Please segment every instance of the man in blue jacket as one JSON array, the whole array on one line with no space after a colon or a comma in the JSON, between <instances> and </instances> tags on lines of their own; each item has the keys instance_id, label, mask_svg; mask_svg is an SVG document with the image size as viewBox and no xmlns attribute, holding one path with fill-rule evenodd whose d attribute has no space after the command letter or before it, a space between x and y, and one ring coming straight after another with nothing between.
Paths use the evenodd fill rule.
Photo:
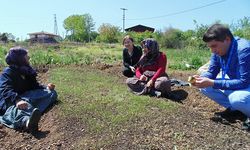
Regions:
<instances>
[{"instance_id":1,"label":"man in blue jacket","mask_svg":"<svg viewBox=\"0 0 250 150\"><path fill-rule=\"evenodd\" d=\"M229 29L223 25L219 24L213 24L207 31L203 36L203 40L211 50L212 54L210 61L210 65L208 71L204 73L200 76L196 75L194 76L196 80L193 85L201 89L202 93L213 100L220 105L226 108L225 112L216 113L215 115L223 117L228 116L238 115L242 113L247 116L248 119L243 123L243 129L249 131L250 131L250 79L250 42L244 39L234 37ZM218 78L217 74L218 75L221 70L221 77Z\"/></svg>"}]
</instances>

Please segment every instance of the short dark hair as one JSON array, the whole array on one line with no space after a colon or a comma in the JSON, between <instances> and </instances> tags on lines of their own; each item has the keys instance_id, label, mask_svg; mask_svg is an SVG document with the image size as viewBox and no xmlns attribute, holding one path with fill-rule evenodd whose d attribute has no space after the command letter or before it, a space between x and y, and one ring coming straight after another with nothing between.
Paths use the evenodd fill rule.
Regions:
<instances>
[{"instance_id":1,"label":"short dark hair","mask_svg":"<svg viewBox=\"0 0 250 150\"><path fill-rule=\"evenodd\" d=\"M230 39L233 39L233 36L231 32L228 27L225 26L221 24L215 24L210 27L208 29L204 35L203 36L203 41L205 42L209 42L213 40L218 41L223 41L227 38L225 37L230 37Z\"/></svg>"}]
</instances>

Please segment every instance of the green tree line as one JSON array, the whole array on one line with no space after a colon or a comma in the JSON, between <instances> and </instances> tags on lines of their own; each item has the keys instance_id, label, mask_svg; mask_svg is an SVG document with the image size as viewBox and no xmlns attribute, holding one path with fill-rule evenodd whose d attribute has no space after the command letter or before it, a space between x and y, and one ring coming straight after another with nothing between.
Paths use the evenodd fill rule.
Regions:
<instances>
[{"instance_id":1,"label":"green tree line","mask_svg":"<svg viewBox=\"0 0 250 150\"><path fill-rule=\"evenodd\" d=\"M92 42L90 41L109 43L115 43L120 42L123 38L124 34L131 35L135 40L138 43L144 39L150 37L155 38L158 40L162 47L179 49L193 47L201 49L207 48L205 44L202 40L203 35L210 25L199 24L194 20L195 29L191 30L183 31L179 29L171 27L165 29L164 31L148 32L139 33L133 32L122 33L120 28L116 26L112 25L108 23L104 23L98 28L98 32L94 32L94 27L95 23L93 21L92 17L88 13L83 15L74 15L70 16L64 20L64 27L70 34L66 36L66 40L76 41L81 42ZM236 22L229 25L227 25L232 31L235 36L237 36L248 39L250 40L250 17L245 17ZM220 23L220 21L217 21L213 23Z\"/></svg>"},{"instance_id":2,"label":"green tree line","mask_svg":"<svg viewBox=\"0 0 250 150\"><path fill-rule=\"evenodd\" d=\"M184 48L195 48L202 49L207 48L205 44L202 40L203 35L210 25L199 24L194 20L195 29L193 30L182 31L182 30L172 27L165 28L163 31L155 31L154 33L150 32L145 32L141 33L131 32L122 33L121 28L108 23L103 23L95 32L95 23L91 15L87 13L88 14L76 15L72 15L66 18L63 22L63 26L66 31L65 41L78 42L82 42L86 43L88 42L111 43L121 43L124 36L126 35L130 35L134 38L136 43L138 44L145 38L151 37L157 39L162 47L167 48L181 49ZM245 17L229 25L227 25L231 30L235 36L237 36L248 39L250 40L250 17ZM0 33L0 41L6 43L11 41L13 42L15 38L11 33ZM220 23L220 21L217 21L213 23Z\"/></svg>"}]
</instances>

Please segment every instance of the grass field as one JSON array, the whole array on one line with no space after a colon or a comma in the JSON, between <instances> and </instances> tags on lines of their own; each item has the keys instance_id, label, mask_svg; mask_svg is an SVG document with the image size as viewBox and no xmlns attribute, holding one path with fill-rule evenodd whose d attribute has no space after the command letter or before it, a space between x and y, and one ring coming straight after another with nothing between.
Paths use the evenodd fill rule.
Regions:
<instances>
[{"instance_id":1,"label":"grass field","mask_svg":"<svg viewBox=\"0 0 250 150\"><path fill-rule=\"evenodd\" d=\"M106 74L98 70L88 69L90 68L82 66L76 67L69 67L69 66L51 70L51 77L50 81L56 84L60 102L60 109L61 117L66 119L69 118L75 118L83 124L85 124L87 135L81 139L91 147L101 147L109 141L112 142L116 141L111 137L115 137L117 133L127 130L133 126L137 120L148 120L147 118L155 118L157 112L159 116L165 116L160 114L168 114L177 107L175 103L157 99L146 96L137 96L131 93L127 90L126 83L122 84L124 81L115 76L110 76L110 74ZM99 142L93 142L89 141L93 135L98 136L106 135L105 139L105 143ZM82 142L78 141L80 147ZM154 110L158 110L155 113Z\"/></svg>"},{"instance_id":2,"label":"grass field","mask_svg":"<svg viewBox=\"0 0 250 150\"><path fill-rule=\"evenodd\" d=\"M78 46L67 45L63 44L57 47L49 46L35 45L37 46L28 46L29 51L31 58L31 62L33 66L54 64L58 65L83 64L90 64L98 62L99 63L106 63L110 64L120 62L122 61L122 45L116 44L99 44L92 43ZM208 61L210 56L210 51L206 50L192 49L161 49L161 51L166 52L169 64L169 68L173 69L184 70L197 69ZM14 45L6 45L4 46L0 46L0 66L6 66L4 58L9 48Z\"/></svg>"}]
</instances>

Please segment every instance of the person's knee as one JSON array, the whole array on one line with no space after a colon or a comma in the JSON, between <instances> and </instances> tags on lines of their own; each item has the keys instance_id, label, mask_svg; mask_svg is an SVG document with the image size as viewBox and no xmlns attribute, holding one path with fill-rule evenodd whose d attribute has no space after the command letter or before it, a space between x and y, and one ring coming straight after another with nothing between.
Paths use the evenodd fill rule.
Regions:
<instances>
[{"instance_id":1,"label":"person's knee","mask_svg":"<svg viewBox=\"0 0 250 150\"><path fill-rule=\"evenodd\" d=\"M51 93L51 97L53 102L55 102L57 99L58 95L56 91L54 90L52 90Z\"/></svg>"},{"instance_id":2,"label":"person's knee","mask_svg":"<svg viewBox=\"0 0 250 150\"><path fill-rule=\"evenodd\" d=\"M235 108L239 110L242 108L247 106L247 108L249 104L250 106L250 95L248 94L241 93L239 92L234 92L236 93L231 93L233 94L229 95L228 99L229 97L229 101L233 108Z\"/></svg>"},{"instance_id":3,"label":"person's knee","mask_svg":"<svg viewBox=\"0 0 250 150\"><path fill-rule=\"evenodd\" d=\"M134 80L136 79L132 78L127 78L126 80L126 84L129 85L134 84Z\"/></svg>"},{"instance_id":4,"label":"person's knee","mask_svg":"<svg viewBox=\"0 0 250 150\"><path fill-rule=\"evenodd\" d=\"M129 70L125 70L122 72L124 76L129 77L133 77L134 75L135 74L131 71Z\"/></svg>"},{"instance_id":5,"label":"person's knee","mask_svg":"<svg viewBox=\"0 0 250 150\"><path fill-rule=\"evenodd\" d=\"M46 89L45 91L47 92L47 96L50 102L50 104L52 104L57 101L58 94L57 93L55 90L50 90Z\"/></svg>"},{"instance_id":6,"label":"person's knee","mask_svg":"<svg viewBox=\"0 0 250 150\"><path fill-rule=\"evenodd\" d=\"M166 79L167 80L161 80L160 82L156 82L155 85L155 89L165 93L170 92L171 92L171 82L170 81Z\"/></svg>"}]
</instances>

